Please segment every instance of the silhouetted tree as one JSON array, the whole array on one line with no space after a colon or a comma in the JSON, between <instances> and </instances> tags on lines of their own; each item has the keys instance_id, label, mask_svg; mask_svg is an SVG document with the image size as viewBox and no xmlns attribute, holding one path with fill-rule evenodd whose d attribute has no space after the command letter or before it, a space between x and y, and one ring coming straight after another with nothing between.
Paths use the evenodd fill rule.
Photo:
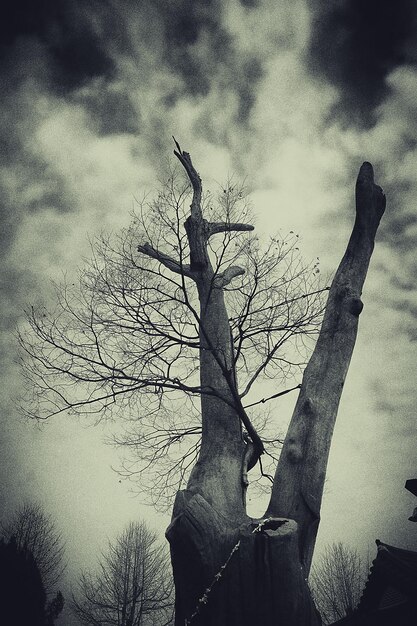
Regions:
<instances>
[{"instance_id":1,"label":"silhouetted tree","mask_svg":"<svg viewBox=\"0 0 417 626\"><path fill-rule=\"evenodd\" d=\"M20 547L13 537L8 541L0 540L0 623L9 626L45 626L45 610L46 596L39 570L31 552L26 548Z\"/></svg>"},{"instance_id":2,"label":"silhouetted tree","mask_svg":"<svg viewBox=\"0 0 417 626\"><path fill-rule=\"evenodd\" d=\"M184 209L188 193L168 187L151 206L148 216L143 212L117 248L106 242L82 277L79 294L63 290L55 317L33 310L28 314L33 334L21 336L27 374L36 384L32 415L45 416L70 410L103 413L113 408L126 414L142 428L127 439L134 451L147 450L147 465L169 458L170 447L188 436L193 442L182 458L179 474L189 465L194 465L185 490L177 493L171 525L168 529L176 592L176 626L192 623L209 626L251 626L255 624L305 626L319 623L307 582L320 516L320 508L329 450L339 402L357 334L358 319L362 309L361 293L386 199L375 183L371 164L363 163L356 183L356 218L349 244L331 285L318 341L303 374L300 392L273 480L269 505L262 520L253 520L247 515L245 498L249 471L261 460L266 445L253 420L252 405L262 402L262 397L253 395L256 381L286 376L301 366L283 346L290 336L301 342L316 330L320 311L316 298L318 288L305 279L317 269L304 267L274 239L264 249L248 234L251 230L234 189L226 188L216 210L211 198L203 198L201 180L189 156L176 144L176 153L192 187L191 207L186 216ZM201 422L195 424L195 397L200 399ZM175 402L180 392L188 400L180 409Z\"/></svg>"},{"instance_id":3,"label":"silhouetted tree","mask_svg":"<svg viewBox=\"0 0 417 626\"><path fill-rule=\"evenodd\" d=\"M144 522L130 524L113 542L109 542L107 549L102 555L97 572L82 573L77 595L73 599L73 610L82 623L90 625L105 624L117 626L163 626L171 623L173 614L173 585L168 553L164 545L160 544L155 533L148 529Z\"/></svg>"},{"instance_id":4,"label":"silhouetted tree","mask_svg":"<svg viewBox=\"0 0 417 626\"><path fill-rule=\"evenodd\" d=\"M337 542L327 546L322 555L313 564L309 579L310 585L316 605L320 612L324 624L329 624L351 613L356 607L359 602L364 587L369 567L362 560L358 552L341 542Z\"/></svg>"},{"instance_id":5,"label":"silhouetted tree","mask_svg":"<svg viewBox=\"0 0 417 626\"><path fill-rule=\"evenodd\" d=\"M11 516L0 524L1 533L6 540L14 538L18 548L29 550L35 560L41 575L46 594L50 596L56 592L55 588L65 568L64 554L65 548L62 536L57 528L52 516L48 515L39 504L26 503Z\"/></svg>"}]
</instances>

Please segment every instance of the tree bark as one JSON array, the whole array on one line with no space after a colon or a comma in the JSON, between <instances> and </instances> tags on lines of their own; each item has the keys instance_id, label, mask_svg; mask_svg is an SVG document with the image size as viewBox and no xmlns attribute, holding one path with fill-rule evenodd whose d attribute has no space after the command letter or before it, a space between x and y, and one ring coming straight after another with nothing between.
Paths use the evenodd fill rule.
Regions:
<instances>
[{"instance_id":1,"label":"tree bark","mask_svg":"<svg viewBox=\"0 0 417 626\"><path fill-rule=\"evenodd\" d=\"M299 395L278 464L267 514L285 515L298 522L300 556L307 576L309 571L320 518L320 509L329 451L339 403L357 335L358 319L363 307L361 295L373 248L376 232L385 208L385 197L380 187L374 184L374 173L370 163L365 162L360 169L356 185L356 219L346 251L331 285L322 326L315 349L305 370Z\"/></svg>"},{"instance_id":2,"label":"tree bark","mask_svg":"<svg viewBox=\"0 0 417 626\"><path fill-rule=\"evenodd\" d=\"M279 626L319 626L321 621L312 601L309 589L299 562L297 524L292 520L280 518L271 518L259 528L259 521L243 516L240 522L230 520L212 506L200 495L183 491L178 493L171 523L167 530L167 537L171 545L171 553L176 592L175 611L175 626Z\"/></svg>"},{"instance_id":3,"label":"tree bark","mask_svg":"<svg viewBox=\"0 0 417 626\"><path fill-rule=\"evenodd\" d=\"M193 165L189 154L182 151L178 144L175 154L185 168L193 188L193 195L190 214L185 223L190 251L190 274L197 286L200 309L198 313L200 348L200 371L202 426L202 442L199 456L188 483L188 492L203 495L207 502L230 519L241 519L245 514L245 494L246 484L242 486L244 461L248 458L248 447L254 447L243 440L242 421L247 428L252 438L261 447L260 441L242 406L236 384L230 326L224 300L223 288L236 276L245 272L241 268L234 266L228 268L221 274L214 272L208 253L207 246L209 238L215 234L229 230L248 231L253 229L252 225L237 223L210 223L203 217L201 208L202 186L201 179Z\"/></svg>"},{"instance_id":4,"label":"tree bark","mask_svg":"<svg viewBox=\"0 0 417 626\"><path fill-rule=\"evenodd\" d=\"M194 192L190 216L185 224L190 244L190 267L188 276L192 275L197 285L200 301L200 346L202 399L202 444L200 456L193 470L186 490L178 492L171 522L166 534L170 543L176 593L176 626L196 625L205 626L278 626L315 626L321 623L312 601L306 580L317 531L324 478L332 433L338 405L355 340L359 315L362 308L360 297L374 243L375 234L385 206L385 199L380 188L374 185L372 166L364 162L358 176L356 198L357 216L348 247L333 281L318 342L305 372L298 400L279 462L268 509L263 520L253 520L245 514L246 473L263 449L241 405L234 376L229 324L223 296L223 285L239 273L239 268L231 268L220 277L214 275L207 252L207 239L222 225L206 223L201 213L201 181L187 153L182 153L178 145L177 156L188 173ZM241 424L249 425L252 443L244 442ZM237 223L237 231L251 228Z\"/></svg>"}]
</instances>

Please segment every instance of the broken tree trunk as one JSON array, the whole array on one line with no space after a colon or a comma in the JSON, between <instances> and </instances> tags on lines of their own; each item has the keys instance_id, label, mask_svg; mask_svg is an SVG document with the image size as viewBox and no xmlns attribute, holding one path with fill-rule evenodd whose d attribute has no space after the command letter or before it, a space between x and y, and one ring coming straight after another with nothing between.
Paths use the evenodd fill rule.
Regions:
<instances>
[{"instance_id":1,"label":"broken tree trunk","mask_svg":"<svg viewBox=\"0 0 417 626\"><path fill-rule=\"evenodd\" d=\"M190 245L190 266L180 268L179 263L145 246L139 250L196 282L200 301L200 310L197 315L200 331L200 374L202 394L202 443L200 455L186 489L177 494L172 520L166 534L170 543L176 593L176 626L254 626L260 624L267 626L314 626L320 624L306 581L317 531L322 492L331 438L338 405L355 340L359 315L362 308L360 297L374 243L375 234L385 207L385 199L380 188L374 184L372 166L365 162L359 173L356 192L357 215L351 239L329 292L328 302L318 342L305 372L298 400L279 462L268 509L263 519L253 520L247 516L245 506L246 474L263 450L262 444L242 406L236 385L228 319L223 297L223 287L243 270L233 266L220 275L214 274L207 251L207 242L210 236L226 229L249 230L252 226L239 224L211 224L204 220L201 210L201 181L187 153L183 153L177 144L176 155L186 170L193 187L191 214L185 225ZM242 423L250 435L250 443L242 438Z\"/></svg>"},{"instance_id":2,"label":"broken tree trunk","mask_svg":"<svg viewBox=\"0 0 417 626\"><path fill-rule=\"evenodd\" d=\"M358 319L363 307L361 299L362 289L367 272L377 229L385 208L385 197L380 187L374 184L374 177L372 165L365 162L360 169L356 185L356 220L346 251L331 285L321 330L315 349L305 370L300 392L280 457L274 480L270 503L267 514L285 515L298 522L300 555L307 576L310 568L320 516L320 509L330 445L339 403L357 334Z\"/></svg>"}]
</instances>

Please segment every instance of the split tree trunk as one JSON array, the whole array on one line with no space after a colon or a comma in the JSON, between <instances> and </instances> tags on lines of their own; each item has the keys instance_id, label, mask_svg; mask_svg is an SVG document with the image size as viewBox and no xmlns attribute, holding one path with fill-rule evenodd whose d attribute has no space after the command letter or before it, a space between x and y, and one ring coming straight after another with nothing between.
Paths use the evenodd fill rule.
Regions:
<instances>
[{"instance_id":1,"label":"split tree trunk","mask_svg":"<svg viewBox=\"0 0 417 626\"><path fill-rule=\"evenodd\" d=\"M316 626L321 621L316 611L306 582L318 526L321 500L331 438L340 397L355 341L359 314L362 308L360 297L374 243L375 234L385 207L385 198L380 188L374 184L372 165L364 162L359 173L356 190L356 220L348 247L331 286L322 328L316 347L305 372L299 396L274 480L270 504L263 520L253 520L246 515L245 498L247 472L263 450L262 444L241 404L235 381L228 317L223 298L223 287L243 271L234 266L215 277L207 252L207 241L213 234L230 230L251 230L252 226L241 224L211 224L204 220L201 210L201 181L187 153L183 153L177 144L177 156L187 172L194 190L190 216L185 224L190 246L190 265L185 268L149 247L141 247L140 251L159 260L174 271L182 271L196 282L200 301L200 363L202 395L202 444L199 458L192 472L187 488L177 494L172 520L166 534L170 543L176 593L176 626L279 626ZM242 438L242 422L251 437L250 444Z\"/></svg>"}]
</instances>

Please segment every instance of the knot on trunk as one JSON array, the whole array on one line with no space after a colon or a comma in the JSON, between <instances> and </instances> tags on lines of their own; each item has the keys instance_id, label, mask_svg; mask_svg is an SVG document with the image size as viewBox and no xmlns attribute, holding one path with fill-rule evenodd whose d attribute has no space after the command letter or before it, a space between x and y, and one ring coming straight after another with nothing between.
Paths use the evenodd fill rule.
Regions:
<instances>
[{"instance_id":1,"label":"knot on trunk","mask_svg":"<svg viewBox=\"0 0 417 626\"><path fill-rule=\"evenodd\" d=\"M292 464L296 464L300 462L303 457L303 453L302 448L299 442L298 442L293 438L288 439L287 454L288 459Z\"/></svg>"},{"instance_id":2,"label":"knot on trunk","mask_svg":"<svg viewBox=\"0 0 417 626\"><path fill-rule=\"evenodd\" d=\"M348 309L350 313L356 317L360 317L359 316L363 309L363 303L360 298L356 297L354 297L349 300L348 305Z\"/></svg>"}]
</instances>

